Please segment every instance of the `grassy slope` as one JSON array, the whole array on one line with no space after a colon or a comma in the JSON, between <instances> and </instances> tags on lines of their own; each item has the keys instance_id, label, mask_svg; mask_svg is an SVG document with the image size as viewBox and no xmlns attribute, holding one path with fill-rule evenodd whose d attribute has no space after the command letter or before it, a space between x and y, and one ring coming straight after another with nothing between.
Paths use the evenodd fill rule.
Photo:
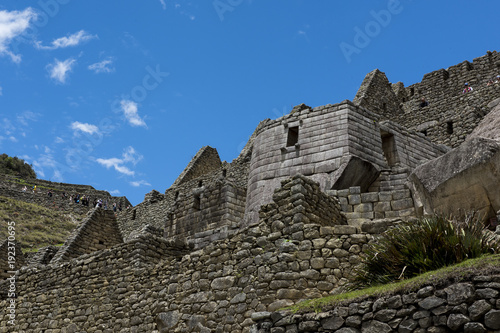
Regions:
<instances>
[{"instance_id":1,"label":"grassy slope","mask_svg":"<svg viewBox=\"0 0 500 333\"><path fill-rule=\"evenodd\" d=\"M70 234L82 217L72 213L55 211L33 204L23 202L0 196L0 240L7 238L7 222L12 221L16 222L15 228L16 240L21 242L22 252L35 251L40 248L49 245L57 245L63 243Z\"/></svg>"}]
</instances>

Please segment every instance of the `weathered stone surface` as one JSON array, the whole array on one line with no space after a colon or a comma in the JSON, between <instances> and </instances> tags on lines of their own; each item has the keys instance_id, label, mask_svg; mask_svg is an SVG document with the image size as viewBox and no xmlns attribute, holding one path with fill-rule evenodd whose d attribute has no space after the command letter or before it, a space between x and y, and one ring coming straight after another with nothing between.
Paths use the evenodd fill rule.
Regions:
<instances>
[{"instance_id":1,"label":"weathered stone surface","mask_svg":"<svg viewBox=\"0 0 500 333\"><path fill-rule=\"evenodd\" d=\"M482 316L492 309L492 307L487 301L483 300L478 300L471 305L468 310L469 312L469 316L472 321L477 321L482 318Z\"/></svg>"},{"instance_id":2,"label":"weathered stone surface","mask_svg":"<svg viewBox=\"0 0 500 333\"><path fill-rule=\"evenodd\" d=\"M471 134L467 138L467 140L471 140L480 137L500 141L500 107L499 103L500 101L500 97L489 103L488 107L492 109L482 120L474 129Z\"/></svg>"},{"instance_id":3,"label":"weathered stone surface","mask_svg":"<svg viewBox=\"0 0 500 333\"><path fill-rule=\"evenodd\" d=\"M214 279L211 284L211 288L215 290L222 290L227 289L233 286L235 282L235 277L233 276L229 276L225 277L222 277Z\"/></svg>"},{"instance_id":4,"label":"weathered stone surface","mask_svg":"<svg viewBox=\"0 0 500 333\"><path fill-rule=\"evenodd\" d=\"M418 326L418 322L414 320L410 319L405 319L407 320L403 320L400 324L398 330L399 333L410 333L414 331Z\"/></svg>"},{"instance_id":5,"label":"weathered stone surface","mask_svg":"<svg viewBox=\"0 0 500 333\"><path fill-rule=\"evenodd\" d=\"M159 330L166 329L171 329L175 327L179 321L181 317L181 313L177 311L168 311L170 312L165 312L159 313L157 317L156 322L157 325Z\"/></svg>"},{"instance_id":6,"label":"weathered stone surface","mask_svg":"<svg viewBox=\"0 0 500 333\"><path fill-rule=\"evenodd\" d=\"M485 326L490 329L500 330L500 310L492 310L485 314L484 319Z\"/></svg>"},{"instance_id":7,"label":"weathered stone surface","mask_svg":"<svg viewBox=\"0 0 500 333\"><path fill-rule=\"evenodd\" d=\"M439 306L440 306L446 302L447 301L443 299L435 296L430 296L426 298L419 302L418 301L419 306L427 310L430 310Z\"/></svg>"},{"instance_id":8,"label":"weathered stone surface","mask_svg":"<svg viewBox=\"0 0 500 333\"><path fill-rule=\"evenodd\" d=\"M469 322L464 325L464 333L482 333L487 332L487 331L483 325L481 323L477 322Z\"/></svg>"},{"instance_id":9,"label":"weathered stone surface","mask_svg":"<svg viewBox=\"0 0 500 333\"><path fill-rule=\"evenodd\" d=\"M332 317L325 319L321 320L321 325L324 329L329 330L335 330L339 329L343 325L345 321L342 317L338 316L332 316Z\"/></svg>"},{"instance_id":10,"label":"weathered stone surface","mask_svg":"<svg viewBox=\"0 0 500 333\"><path fill-rule=\"evenodd\" d=\"M425 213L434 213L451 214L457 211L466 211L475 210L485 217L492 217L500 207L500 198L495 194L500 185L497 176L500 172L500 143L494 140L477 137L467 141L457 148L443 155L416 168L409 178L415 200Z\"/></svg>"},{"instance_id":11,"label":"weathered stone surface","mask_svg":"<svg viewBox=\"0 0 500 333\"><path fill-rule=\"evenodd\" d=\"M392 332L392 328L387 324L376 320L371 321L363 324L362 328L362 332L365 333L387 333Z\"/></svg>"},{"instance_id":12,"label":"weathered stone surface","mask_svg":"<svg viewBox=\"0 0 500 333\"><path fill-rule=\"evenodd\" d=\"M454 284L444 289L447 295L447 301L449 305L456 305L472 300L474 296L474 288L472 284L466 283L457 283L459 284Z\"/></svg>"},{"instance_id":13,"label":"weathered stone surface","mask_svg":"<svg viewBox=\"0 0 500 333\"><path fill-rule=\"evenodd\" d=\"M453 331L457 331L462 328L464 324L470 322L470 319L466 316L462 314L451 314L448 318L447 322L447 326Z\"/></svg>"}]
</instances>

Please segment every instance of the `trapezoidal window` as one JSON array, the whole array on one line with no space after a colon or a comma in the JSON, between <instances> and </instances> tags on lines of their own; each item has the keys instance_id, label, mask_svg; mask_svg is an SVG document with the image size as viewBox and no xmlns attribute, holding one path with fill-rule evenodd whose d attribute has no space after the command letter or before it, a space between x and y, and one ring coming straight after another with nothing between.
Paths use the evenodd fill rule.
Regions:
<instances>
[{"instance_id":1,"label":"trapezoidal window","mask_svg":"<svg viewBox=\"0 0 500 333\"><path fill-rule=\"evenodd\" d=\"M193 208L198 211L201 209L201 199L200 194L195 194L193 198L194 199L193 202Z\"/></svg>"},{"instance_id":2,"label":"trapezoidal window","mask_svg":"<svg viewBox=\"0 0 500 333\"><path fill-rule=\"evenodd\" d=\"M299 127L297 126L293 126L295 127L289 127L288 129L287 142L286 146L288 147L293 146L298 143L299 133Z\"/></svg>"},{"instance_id":3,"label":"trapezoidal window","mask_svg":"<svg viewBox=\"0 0 500 333\"><path fill-rule=\"evenodd\" d=\"M382 142L382 146L383 152L389 166L391 167L399 163L399 159L397 151L397 149L394 136L392 133L384 132L384 130L381 134Z\"/></svg>"},{"instance_id":4,"label":"trapezoidal window","mask_svg":"<svg viewBox=\"0 0 500 333\"><path fill-rule=\"evenodd\" d=\"M451 121L447 122L447 134L451 134L449 135L453 134L453 123L454 122Z\"/></svg>"}]
</instances>

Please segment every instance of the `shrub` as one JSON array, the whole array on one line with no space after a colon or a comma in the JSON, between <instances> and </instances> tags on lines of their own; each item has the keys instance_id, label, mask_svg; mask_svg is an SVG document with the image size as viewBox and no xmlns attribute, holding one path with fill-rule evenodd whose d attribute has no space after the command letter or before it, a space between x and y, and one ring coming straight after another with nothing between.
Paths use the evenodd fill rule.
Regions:
<instances>
[{"instance_id":1,"label":"shrub","mask_svg":"<svg viewBox=\"0 0 500 333\"><path fill-rule=\"evenodd\" d=\"M0 154L0 173L18 176L25 178L36 178L36 174L31 165L30 165L23 160L16 157L11 157L6 154Z\"/></svg>"},{"instance_id":2,"label":"shrub","mask_svg":"<svg viewBox=\"0 0 500 333\"><path fill-rule=\"evenodd\" d=\"M415 222L403 222L381 235L374 243L370 244L363 258L362 264L356 272L352 286L353 289L379 284L384 284L411 277L433 270L461 262L467 259L476 258L489 253L498 253L499 247L499 242L491 232L484 232L484 226L481 220L474 214L470 214L461 221L440 216L419 219Z\"/></svg>"}]
</instances>

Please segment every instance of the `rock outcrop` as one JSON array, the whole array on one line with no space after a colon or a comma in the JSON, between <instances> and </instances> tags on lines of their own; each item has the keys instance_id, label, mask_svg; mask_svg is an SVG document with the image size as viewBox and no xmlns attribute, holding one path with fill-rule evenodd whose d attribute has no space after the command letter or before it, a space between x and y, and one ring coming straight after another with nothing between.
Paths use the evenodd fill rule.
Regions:
<instances>
[{"instance_id":1,"label":"rock outcrop","mask_svg":"<svg viewBox=\"0 0 500 333\"><path fill-rule=\"evenodd\" d=\"M495 217L495 212L500 209L500 198L498 194L500 186L500 104L500 98L489 103L493 108L463 144L444 155L428 162L416 168L409 178L409 185L413 193L417 210L425 214L458 214L472 210L478 211L484 219Z\"/></svg>"}]
</instances>

